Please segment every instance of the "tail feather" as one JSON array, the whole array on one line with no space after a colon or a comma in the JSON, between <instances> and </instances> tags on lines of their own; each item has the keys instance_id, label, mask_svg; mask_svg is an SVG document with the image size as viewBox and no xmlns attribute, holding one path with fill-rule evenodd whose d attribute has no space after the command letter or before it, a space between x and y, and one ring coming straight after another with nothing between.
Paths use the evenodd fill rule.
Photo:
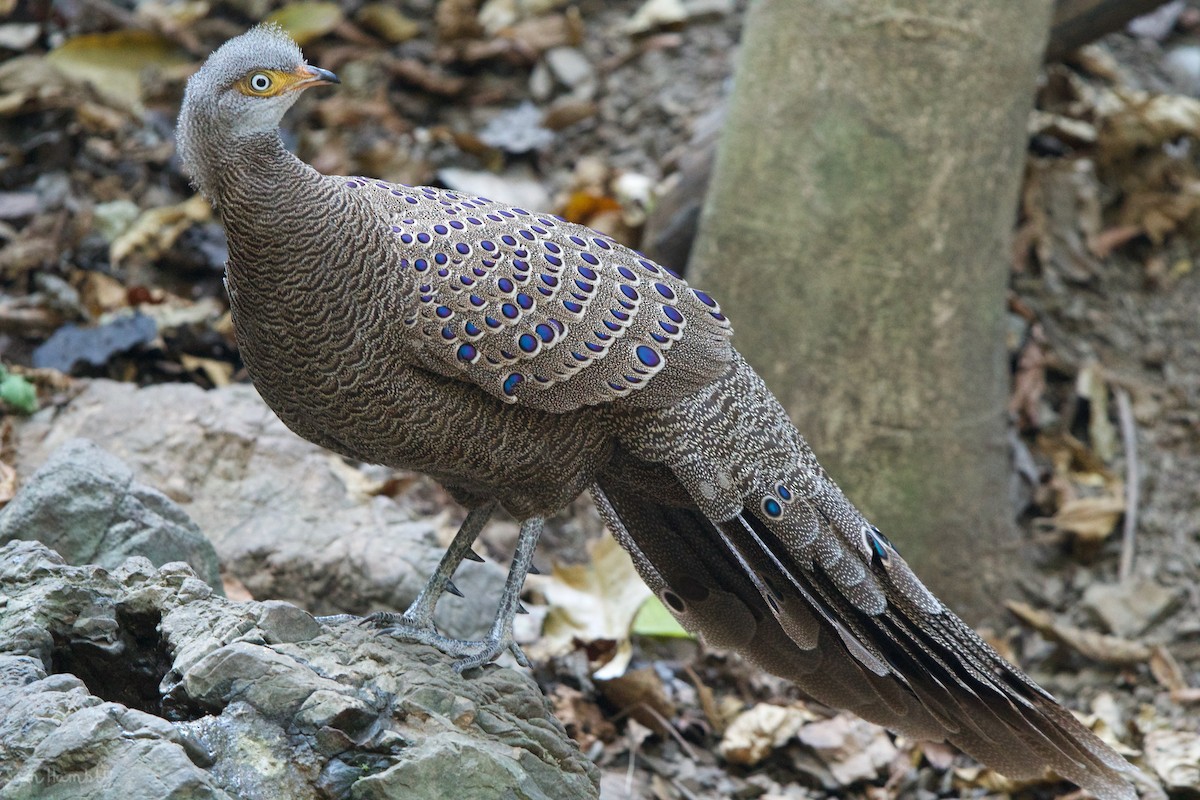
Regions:
<instances>
[{"instance_id":1,"label":"tail feather","mask_svg":"<svg viewBox=\"0 0 1200 800\"><path fill-rule=\"evenodd\" d=\"M613 476L601 475L594 491L600 511L622 545L630 551L641 575L686 628L703 635L711 645L737 650L768 671L791 680L819 702L849 711L916 739L948 740L983 763L1013 778L1036 778L1049 768L1105 800L1128 800L1137 797L1129 781L1141 773L1109 748L1017 668L1008 663L929 593L883 536L865 522L833 484L814 484L808 474L766 482L762 495L776 502L746 502L740 514L726 520L710 520L696 507L667 505ZM805 497L789 488L807 482Z\"/></svg>"}]
</instances>

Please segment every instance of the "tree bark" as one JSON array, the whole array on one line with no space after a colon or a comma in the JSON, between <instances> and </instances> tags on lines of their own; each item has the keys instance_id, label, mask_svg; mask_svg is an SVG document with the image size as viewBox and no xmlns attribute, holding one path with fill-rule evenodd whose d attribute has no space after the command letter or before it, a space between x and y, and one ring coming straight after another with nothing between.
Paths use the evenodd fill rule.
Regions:
<instances>
[{"instance_id":1,"label":"tree bark","mask_svg":"<svg viewBox=\"0 0 1200 800\"><path fill-rule=\"evenodd\" d=\"M994 620L1022 560L1011 507L1004 412L1007 389L1004 316L1009 244L1024 157L1025 127L1050 20L1051 0L979 3L968 0L757 0L747 18L730 112L690 269L694 284L713 291L735 325L735 343L779 396L832 475L892 540L932 589L969 620Z\"/></svg>"}]
</instances>

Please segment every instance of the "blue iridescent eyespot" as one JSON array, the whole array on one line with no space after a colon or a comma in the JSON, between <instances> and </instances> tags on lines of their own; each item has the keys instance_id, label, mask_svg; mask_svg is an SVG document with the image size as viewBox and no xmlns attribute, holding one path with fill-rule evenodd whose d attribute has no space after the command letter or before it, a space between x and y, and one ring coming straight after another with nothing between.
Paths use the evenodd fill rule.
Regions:
<instances>
[{"instance_id":1,"label":"blue iridescent eyespot","mask_svg":"<svg viewBox=\"0 0 1200 800\"><path fill-rule=\"evenodd\" d=\"M625 296L631 300L637 300L639 296L637 292L633 287L626 285L621 285L620 289Z\"/></svg>"},{"instance_id":2,"label":"blue iridescent eyespot","mask_svg":"<svg viewBox=\"0 0 1200 800\"><path fill-rule=\"evenodd\" d=\"M773 497L767 496L762 501L762 509L770 518L779 518L782 514L782 507L778 500Z\"/></svg>"},{"instance_id":3,"label":"blue iridescent eyespot","mask_svg":"<svg viewBox=\"0 0 1200 800\"><path fill-rule=\"evenodd\" d=\"M874 526L870 525L863 528L864 537L874 557L879 559L885 565L889 563L891 554L895 549L885 535Z\"/></svg>"},{"instance_id":4,"label":"blue iridescent eyespot","mask_svg":"<svg viewBox=\"0 0 1200 800\"><path fill-rule=\"evenodd\" d=\"M563 305L565 309L572 313L576 313L577 314L583 311L583 307L581 304L571 301L563 301Z\"/></svg>"},{"instance_id":5,"label":"blue iridescent eyespot","mask_svg":"<svg viewBox=\"0 0 1200 800\"><path fill-rule=\"evenodd\" d=\"M504 316L509 319L514 319L519 315L519 311L516 306L510 303L506 303L501 306L501 311Z\"/></svg>"},{"instance_id":6,"label":"blue iridescent eyespot","mask_svg":"<svg viewBox=\"0 0 1200 800\"><path fill-rule=\"evenodd\" d=\"M509 374L505 379L502 385L502 389L506 395L511 396L519 384L524 380L524 376L519 373L513 373Z\"/></svg>"},{"instance_id":7,"label":"blue iridescent eyespot","mask_svg":"<svg viewBox=\"0 0 1200 800\"><path fill-rule=\"evenodd\" d=\"M434 255L434 262L439 265L443 265L448 263L448 256L444 253L439 252Z\"/></svg>"},{"instance_id":8,"label":"blue iridescent eyespot","mask_svg":"<svg viewBox=\"0 0 1200 800\"><path fill-rule=\"evenodd\" d=\"M524 353L531 353L537 349L538 343L537 339L532 335L528 333L523 333L518 338L518 346Z\"/></svg>"},{"instance_id":9,"label":"blue iridescent eyespot","mask_svg":"<svg viewBox=\"0 0 1200 800\"><path fill-rule=\"evenodd\" d=\"M501 241L505 244L509 246L514 246L517 244L516 240L513 236L505 234L501 237Z\"/></svg>"},{"instance_id":10,"label":"blue iridescent eyespot","mask_svg":"<svg viewBox=\"0 0 1200 800\"><path fill-rule=\"evenodd\" d=\"M776 486L776 492L780 498L785 502L789 502L794 498L789 488L786 484L781 483Z\"/></svg>"},{"instance_id":11,"label":"blue iridescent eyespot","mask_svg":"<svg viewBox=\"0 0 1200 800\"><path fill-rule=\"evenodd\" d=\"M527 310L533 306L533 299L524 293L519 293L516 297L517 302L520 307Z\"/></svg>"},{"instance_id":12,"label":"blue iridescent eyespot","mask_svg":"<svg viewBox=\"0 0 1200 800\"><path fill-rule=\"evenodd\" d=\"M661 358L656 350L646 345L641 345L637 347L635 352L638 359L642 364L648 367L653 367L658 366L661 362Z\"/></svg>"},{"instance_id":13,"label":"blue iridescent eyespot","mask_svg":"<svg viewBox=\"0 0 1200 800\"><path fill-rule=\"evenodd\" d=\"M535 326L535 332L543 342L549 342L555 337L555 330L549 324L542 323Z\"/></svg>"},{"instance_id":14,"label":"blue iridescent eyespot","mask_svg":"<svg viewBox=\"0 0 1200 800\"><path fill-rule=\"evenodd\" d=\"M433 226L433 230L440 235L446 235L449 229L444 225L438 224Z\"/></svg>"},{"instance_id":15,"label":"blue iridescent eyespot","mask_svg":"<svg viewBox=\"0 0 1200 800\"><path fill-rule=\"evenodd\" d=\"M655 288L662 297L669 300L675 297L674 291L668 286L662 283L656 283Z\"/></svg>"},{"instance_id":16,"label":"blue iridescent eyespot","mask_svg":"<svg viewBox=\"0 0 1200 800\"><path fill-rule=\"evenodd\" d=\"M477 350L472 344L461 344L457 350L457 356L459 360L466 362L470 362L476 359L478 354Z\"/></svg>"},{"instance_id":17,"label":"blue iridescent eyespot","mask_svg":"<svg viewBox=\"0 0 1200 800\"><path fill-rule=\"evenodd\" d=\"M595 265L599 265L599 259L591 253L587 252L580 253L580 258L584 261L590 264Z\"/></svg>"},{"instance_id":18,"label":"blue iridescent eyespot","mask_svg":"<svg viewBox=\"0 0 1200 800\"><path fill-rule=\"evenodd\" d=\"M460 242L455 245L457 252L463 255L468 255L471 251L470 246L462 242Z\"/></svg>"},{"instance_id":19,"label":"blue iridescent eyespot","mask_svg":"<svg viewBox=\"0 0 1200 800\"><path fill-rule=\"evenodd\" d=\"M446 319L452 316L453 312L449 307L445 306L438 306L435 311L436 314L439 318Z\"/></svg>"},{"instance_id":20,"label":"blue iridescent eyespot","mask_svg":"<svg viewBox=\"0 0 1200 800\"><path fill-rule=\"evenodd\" d=\"M578 273L584 278L590 281L594 281L598 278L596 272L589 268L582 266L578 266L577 269Z\"/></svg>"},{"instance_id":21,"label":"blue iridescent eyespot","mask_svg":"<svg viewBox=\"0 0 1200 800\"><path fill-rule=\"evenodd\" d=\"M664 314L672 321L678 324L683 323L683 316L674 306L664 305L662 308Z\"/></svg>"}]
</instances>

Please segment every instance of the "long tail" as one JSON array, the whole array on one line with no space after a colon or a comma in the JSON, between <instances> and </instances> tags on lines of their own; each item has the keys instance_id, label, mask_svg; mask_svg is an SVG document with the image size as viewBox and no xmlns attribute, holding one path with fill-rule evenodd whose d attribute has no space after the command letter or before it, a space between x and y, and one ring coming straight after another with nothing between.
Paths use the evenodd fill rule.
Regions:
<instances>
[{"instance_id":1,"label":"long tail","mask_svg":"<svg viewBox=\"0 0 1200 800\"><path fill-rule=\"evenodd\" d=\"M1048 768L1105 800L1131 800L1140 772L1100 740L1019 669L1006 661L928 591L884 536L863 518L821 469L781 409L747 365L741 364L706 397L697 396L693 408L673 408L674 419L658 415L654 423L677 432L652 463L626 453L598 479L593 491L600 512L633 559L644 580L687 629L700 634L713 646L736 650L766 670L789 680L818 701L851 712L915 739L949 741L987 765L1015 779L1040 777ZM718 468L697 453L693 430L718 453L729 451L722 437L735 436L744 444L735 463ZM741 502L732 506L714 501L715 480L740 494ZM730 407L733 395L742 409Z\"/></svg>"}]
</instances>

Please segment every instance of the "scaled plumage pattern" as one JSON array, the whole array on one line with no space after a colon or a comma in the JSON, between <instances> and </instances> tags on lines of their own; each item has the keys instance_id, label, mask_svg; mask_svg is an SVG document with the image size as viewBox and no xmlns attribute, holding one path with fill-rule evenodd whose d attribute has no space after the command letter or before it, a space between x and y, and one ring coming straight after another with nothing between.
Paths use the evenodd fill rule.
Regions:
<instances>
[{"instance_id":1,"label":"scaled plumage pattern","mask_svg":"<svg viewBox=\"0 0 1200 800\"><path fill-rule=\"evenodd\" d=\"M406 615L379 615L388 628L463 656L459 668L479 666L511 644L511 619L542 520L587 489L642 576L685 627L793 682L814 698L918 739L947 740L1014 779L1040 775L1047 766L1103 798L1132 798L1134 769L1014 666L1002 659L922 585L886 538L861 515L828 477L767 387L730 344L731 328L713 298L607 236L558 218L463 193L318 173L283 148L277 125L303 87L337 82L332 73L306 65L297 46L278 29L262 25L220 47L189 82L179 122L179 145L186 169L217 211L230 239L227 282L241 354L261 395L287 425L303 437L355 459L425 472L441 482L471 513L430 585ZM480 643L452 642L432 630L432 607L497 503L525 522L492 636Z\"/></svg>"}]
</instances>

